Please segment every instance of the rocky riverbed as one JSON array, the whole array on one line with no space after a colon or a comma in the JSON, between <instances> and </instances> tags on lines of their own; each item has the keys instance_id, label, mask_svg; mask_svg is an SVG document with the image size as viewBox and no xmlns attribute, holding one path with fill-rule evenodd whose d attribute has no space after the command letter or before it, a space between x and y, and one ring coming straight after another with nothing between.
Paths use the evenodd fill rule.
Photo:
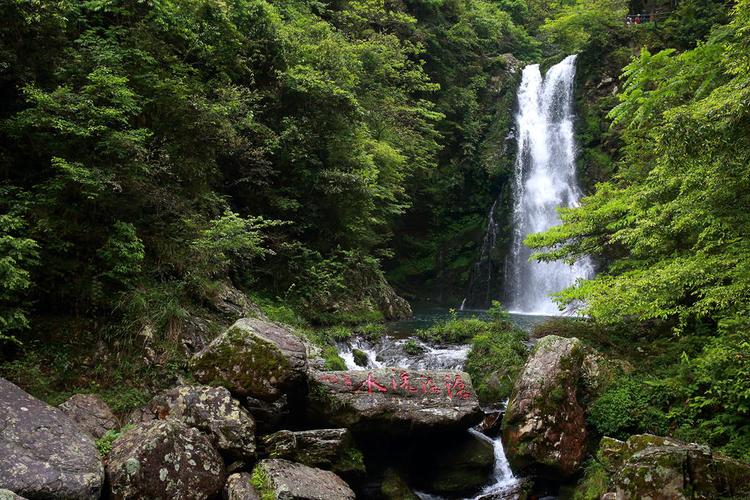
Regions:
<instances>
[{"instance_id":1,"label":"rocky riverbed","mask_svg":"<svg viewBox=\"0 0 750 500\"><path fill-rule=\"evenodd\" d=\"M0 378L0 498L121 499L129 498L250 499L451 498L501 499L527 497L535 480L557 481L579 477L593 442L583 422L587 403L613 373L628 367L605 357L575 339L547 336L536 342L515 384L504 415L496 409L487 414L480 406L471 377L461 369L469 346L440 346L386 335L375 343L356 338L339 346L351 370L325 371L315 349L289 327L260 318L245 318L238 321L192 356L191 367L195 380L164 391L121 421L94 395L75 395L56 409L36 399L11 383ZM635 436L626 442L604 438L595 456L604 466L607 498L632 498L741 497L746 493L750 467L701 446L653 436Z\"/></svg>"}]
</instances>

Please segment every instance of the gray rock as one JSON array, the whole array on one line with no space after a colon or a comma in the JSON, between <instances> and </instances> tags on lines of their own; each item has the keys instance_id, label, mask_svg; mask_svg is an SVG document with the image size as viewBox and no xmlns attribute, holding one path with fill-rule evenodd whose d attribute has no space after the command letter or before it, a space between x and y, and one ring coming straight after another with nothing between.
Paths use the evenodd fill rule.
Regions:
<instances>
[{"instance_id":1,"label":"gray rock","mask_svg":"<svg viewBox=\"0 0 750 500\"><path fill-rule=\"evenodd\" d=\"M251 481L252 477L250 473L243 472L233 474L228 477L222 493L223 500L261 500Z\"/></svg>"},{"instance_id":2,"label":"gray rock","mask_svg":"<svg viewBox=\"0 0 750 500\"><path fill-rule=\"evenodd\" d=\"M170 419L142 423L126 432L114 442L108 460L106 471L112 500L131 498L168 499L204 499L218 495L224 484L224 467L221 457L205 435L193 427L189 427L177 420Z\"/></svg>"},{"instance_id":3,"label":"gray rock","mask_svg":"<svg viewBox=\"0 0 750 500\"><path fill-rule=\"evenodd\" d=\"M249 300L247 296L230 283L225 281L219 284L210 298L211 303L216 310L234 319L246 317L252 317L266 319L259 307Z\"/></svg>"},{"instance_id":4,"label":"gray rock","mask_svg":"<svg viewBox=\"0 0 750 500\"><path fill-rule=\"evenodd\" d=\"M385 319L390 321L394 320L407 319L412 316L412 310L410 304L403 298L399 296L387 281L383 280L380 286L377 298L378 308Z\"/></svg>"},{"instance_id":5,"label":"gray rock","mask_svg":"<svg viewBox=\"0 0 750 500\"><path fill-rule=\"evenodd\" d=\"M0 489L0 500L26 500L25 498L20 496L9 490L5 489Z\"/></svg>"},{"instance_id":6,"label":"gray rock","mask_svg":"<svg viewBox=\"0 0 750 500\"><path fill-rule=\"evenodd\" d=\"M347 427L358 432L370 432L403 433L425 430L465 429L481 421L483 415L469 375L463 372L443 370L423 371L385 368L371 371L361 370L330 372L311 371L309 377L308 411L311 417L332 426Z\"/></svg>"},{"instance_id":7,"label":"gray rock","mask_svg":"<svg viewBox=\"0 0 750 500\"><path fill-rule=\"evenodd\" d=\"M119 429L120 425L118 420L106 403L102 399L95 395L91 394L76 394L57 407L61 410L83 431L88 433L96 439L101 438L107 431Z\"/></svg>"},{"instance_id":8,"label":"gray rock","mask_svg":"<svg viewBox=\"0 0 750 500\"><path fill-rule=\"evenodd\" d=\"M332 472L314 468L301 464L279 459L267 459L258 463L253 471L253 477L256 483L260 483L259 492L262 499L267 496L278 500L353 500L355 496L353 491L342 479Z\"/></svg>"},{"instance_id":9,"label":"gray rock","mask_svg":"<svg viewBox=\"0 0 750 500\"><path fill-rule=\"evenodd\" d=\"M539 476L554 479L570 476L577 471L585 455L586 447L586 436L584 411L577 398L577 393L584 353L583 345L577 338L570 339L556 336L547 336L537 342L515 383L506 411L502 426L505 452L514 469L528 470Z\"/></svg>"},{"instance_id":10,"label":"gray rock","mask_svg":"<svg viewBox=\"0 0 750 500\"><path fill-rule=\"evenodd\" d=\"M340 475L364 474L365 469L361 453L356 449L350 432L346 429L317 429L319 430L296 431L282 430L263 438L265 449L270 458L282 458L314 467L331 470Z\"/></svg>"},{"instance_id":11,"label":"gray rock","mask_svg":"<svg viewBox=\"0 0 750 500\"><path fill-rule=\"evenodd\" d=\"M203 383L211 385L220 385L227 388L233 393L240 396L251 396L268 401L273 401L285 393L299 388L303 384L307 367L307 358L305 345L292 332L282 325L258 319L242 318L192 358L191 363L196 378Z\"/></svg>"},{"instance_id":12,"label":"gray rock","mask_svg":"<svg viewBox=\"0 0 750 500\"><path fill-rule=\"evenodd\" d=\"M165 391L153 398L146 407L131 416L131 423L155 420L176 419L203 432L217 449L235 459L249 459L255 456L255 423L252 416L232 397L228 390L222 387L196 386L180 386Z\"/></svg>"},{"instance_id":13,"label":"gray rock","mask_svg":"<svg viewBox=\"0 0 750 500\"><path fill-rule=\"evenodd\" d=\"M99 497L104 479L103 467L92 437L80 430L72 420L61 411L31 396L10 382L0 378L0 467L0 486L23 496L36 498L95 499Z\"/></svg>"}]
</instances>

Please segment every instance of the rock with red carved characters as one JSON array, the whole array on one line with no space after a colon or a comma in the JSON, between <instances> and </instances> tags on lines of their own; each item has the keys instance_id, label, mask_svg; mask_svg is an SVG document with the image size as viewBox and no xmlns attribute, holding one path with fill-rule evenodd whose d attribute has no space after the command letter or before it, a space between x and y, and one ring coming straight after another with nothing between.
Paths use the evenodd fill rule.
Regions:
<instances>
[{"instance_id":1,"label":"rock with red carved characters","mask_svg":"<svg viewBox=\"0 0 750 500\"><path fill-rule=\"evenodd\" d=\"M388 368L374 370L323 372L311 371L309 375L308 411L311 418L325 424L349 428L356 432L383 432L394 434L441 429L465 429L481 421L483 415L469 375L461 371L443 370L419 371Z\"/></svg>"}]
</instances>

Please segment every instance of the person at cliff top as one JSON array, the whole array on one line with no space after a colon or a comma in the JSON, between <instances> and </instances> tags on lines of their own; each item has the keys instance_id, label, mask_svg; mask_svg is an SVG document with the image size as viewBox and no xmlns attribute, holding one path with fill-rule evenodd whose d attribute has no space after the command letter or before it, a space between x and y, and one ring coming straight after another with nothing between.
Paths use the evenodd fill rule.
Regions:
<instances>
[{"instance_id":1,"label":"person at cliff top","mask_svg":"<svg viewBox=\"0 0 750 500\"><path fill-rule=\"evenodd\" d=\"M641 25L641 18L640 14L638 14L635 19L635 24L639 25L640 23Z\"/></svg>"}]
</instances>

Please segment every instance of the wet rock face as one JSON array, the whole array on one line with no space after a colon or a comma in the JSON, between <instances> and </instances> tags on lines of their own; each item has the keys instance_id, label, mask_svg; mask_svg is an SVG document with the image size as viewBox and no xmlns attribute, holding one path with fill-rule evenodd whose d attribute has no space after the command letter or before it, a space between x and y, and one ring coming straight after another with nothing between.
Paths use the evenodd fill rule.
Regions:
<instances>
[{"instance_id":1,"label":"wet rock face","mask_svg":"<svg viewBox=\"0 0 750 500\"><path fill-rule=\"evenodd\" d=\"M486 484L491 475L494 465L494 450L490 440L468 432L444 434L427 439L416 448L409 468L409 476L417 489L452 498L473 496Z\"/></svg>"},{"instance_id":2,"label":"wet rock face","mask_svg":"<svg viewBox=\"0 0 750 500\"><path fill-rule=\"evenodd\" d=\"M218 495L224 484L224 465L218 452L201 432L178 421L170 419L143 423L128 431L114 442L107 463L107 477L111 490L111 499L141 498L158 499L204 499Z\"/></svg>"},{"instance_id":3,"label":"wet rock face","mask_svg":"<svg viewBox=\"0 0 750 500\"><path fill-rule=\"evenodd\" d=\"M541 477L556 479L569 476L576 472L585 455L586 436L584 411L576 396L584 354L582 343L576 338L571 339L555 336L546 336L535 345L514 386L503 423L503 441L507 457L514 469L529 471Z\"/></svg>"},{"instance_id":4,"label":"wet rock face","mask_svg":"<svg viewBox=\"0 0 750 500\"><path fill-rule=\"evenodd\" d=\"M246 472L232 474L228 477L222 493L222 498L225 500L261 500L251 481L252 475Z\"/></svg>"},{"instance_id":5,"label":"wet rock face","mask_svg":"<svg viewBox=\"0 0 750 500\"><path fill-rule=\"evenodd\" d=\"M464 372L445 370L419 371L387 368L369 371L361 370L330 372L310 372L308 403L308 410L312 418L334 426L347 427L357 432L381 432L393 434L430 430L465 429L479 422L483 415L469 375Z\"/></svg>"},{"instance_id":6,"label":"wet rock face","mask_svg":"<svg viewBox=\"0 0 750 500\"><path fill-rule=\"evenodd\" d=\"M281 459L267 459L258 463L253 471L253 482L262 499L267 497L283 500L301 499L310 500L355 500L355 494L347 484L334 473Z\"/></svg>"},{"instance_id":7,"label":"wet rock face","mask_svg":"<svg viewBox=\"0 0 750 500\"><path fill-rule=\"evenodd\" d=\"M633 435L625 442L606 437L602 439L597 457L610 473L610 490L608 494L620 500L647 498L701 498L705 499L720 498L750 498L750 465L738 461L714 452L707 446L681 442L673 439L650 435Z\"/></svg>"},{"instance_id":8,"label":"wet rock face","mask_svg":"<svg viewBox=\"0 0 750 500\"><path fill-rule=\"evenodd\" d=\"M120 425L118 420L106 403L97 396L92 394L76 394L63 403L59 405L59 409L63 411L76 425L80 429L89 434L96 439L102 437L107 431L119 429Z\"/></svg>"},{"instance_id":9,"label":"wet rock face","mask_svg":"<svg viewBox=\"0 0 750 500\"><path fill-rule=\"evenodd\" d=\"M279 431L264 438L264 445L269 457L286 459L306 465L333 471L339 475L364 475L365 469L361 454L355 447L351 434L347 429L317 429L297 432L286 430Z\"/></svg>"},{"instance_id":10,"label":"wet rock face","mask_svg":"<svg viewBox=\"0 0 750 500\"><path fill-rule=\"evenodd\" d=\"M222 387L196 386L179 386L159 394L144 408L133 416L131 423L142 421L173 419L179 420L188 426L196 428L205 434L217 449L232 458L241 459L252 459L255 454L255 423L251 415L232 397L228 390Z\"/></svg>"},{"instance_id":11,"label":"wet rock face","mask_svg":"<svg viewBox=\"0 0 750 500\"><path fill-rule=\"evenodd\" d=\"M104 478L103 467L91 436L80 430L72 420L61 411L33 397L10 382L0 378L0 486L24 497L37 498L94 499L99 498Z\"/></svg>"},{"instance_id":12,"label":"wet rock face","mask_svg":"<svg viewBox=\"0 0 750 500\"><path fill-rule=\"evenodd\" d=\"M307 366L306 346L293 333L280 325L259 319L244 318L239 320L191 359L194 376L204 384L224 386L237 396L252 396L265 401L274 401L286 392L294 389L303 383Z\"/></svg>"}]
</instances>

